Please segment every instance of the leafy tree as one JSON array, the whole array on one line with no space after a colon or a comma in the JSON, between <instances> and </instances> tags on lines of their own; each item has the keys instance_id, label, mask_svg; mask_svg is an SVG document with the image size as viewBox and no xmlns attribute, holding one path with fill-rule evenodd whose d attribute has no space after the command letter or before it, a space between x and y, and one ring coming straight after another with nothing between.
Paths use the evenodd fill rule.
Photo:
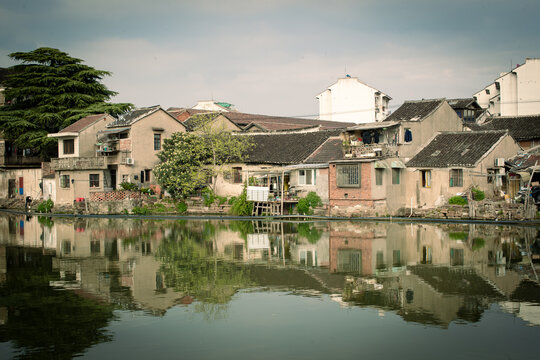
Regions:
<instances>
[{"instance_id":1,"label":"leafy tree","mask_svg":"<svg viewBox=\"0 0 540 360\"><path fill-rule=\"evenodd\" d=\"M192 131L205 139L209 155L207 167L208 171L208 176L212 177L212 190L215 191L216 182L218 175L227 171L226 165L235 162L240 162L246 159L248 151L254 146L248 136L234 134L222 125L217 124L214 120L216 114L201 114L193 117L189 120Z\"/></svg>"},{"instance_id":2,"label":"leafy tree","mask_svg":"<svg viewBox=\"0 0 540 360\"><path fill-rule=\"evenodd\" d=\"M173 134L170 139L165 139L163 145L163 150L157 154L160 163L154 167L154 171L157 182L175 198L184 198L193 193L196 189L205 186L208 175L204 168L208 161L210 155L204 139L192 133L183 133L179 132Z\"/></svg>"},{"instance_id":3,"label":"leafy tree","mask_svg":"<svg viewBox=\"0 0 540 360\"><path fill-rule=\"evenodd\" d=\"M0 108L0 127L6 140L14 142L17 146L35 150L45 157L54 155L56 151L56 139L47 137L47 133L55 133L82 118L89 115L99 113L108 113L114 116L128 111L133 105L126 103L119 103L115 104L106 102L117 93L108 89L99 81L105 76L112 75L108 72L96 69L82 64L83 60L71 57L67 54L57 49L43 47L29 52L12 52L9 57L22 63L9 68L9 73L5 82L6 88L5 92L6 106Z\"/></svg>"}]
</instances>

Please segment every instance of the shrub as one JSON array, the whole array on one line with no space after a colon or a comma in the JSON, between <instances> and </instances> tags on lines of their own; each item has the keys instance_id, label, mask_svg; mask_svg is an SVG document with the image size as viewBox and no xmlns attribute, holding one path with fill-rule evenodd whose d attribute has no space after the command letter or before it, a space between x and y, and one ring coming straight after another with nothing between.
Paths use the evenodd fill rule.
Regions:
<instances>
[{"instance_id":1,"label":"shrub","mask_svg":"<svg viewBox=\"0 0 540 360\"><path fill-rule=\"evenodd\" d=\"M226 203L227 203L227 197L223 196L216 196L218 204L219 205L221 206L222 205Z\"/></svg>"},{"instance_id":2,"label":"shrub","mask_svg":"<svg viewBox=\"0 0 540 360\"><path fill-rule=\"evenodd\" d=\"M120 187L125 190L131 191L135 191L138 190L138 185L134 183L128 182L122 182L121 184L120 182Z\"/></svg>"},{"instance_id":3,"label":"shrub","mask_svg":"<svg viewBox=\"0 0 540 360\"><path fill-rule=\"evenodd\" d=\"M176 209L178 213L182 214L186 213L188 208L186 203L182 201L176 204Z\"/></svg>"},{"instance_id":4,"label":"shrub","mask_svg":"<svg viewBox=\"0 0 540 360\"><path fill-rule=\"evenodd\" d=\"M138 215L146 215L150 214L150 210L146 205L142 207L135 206L137 207L133 207L132 212L133 214Z\"/></svg>"},{"instance_id":5,"label":"shrub","mask_svg":"<svg viewBox=\"0 0 540 360\"><path fill-rule=\"evenodd\" d=\"M466 232L459 231L455 232L449 232L448 234L450 239L453 240L457 240L466 241L468 238L468 233Z\"/></svg>"},{"instance_id":6,"label":"shrub","mask_svg":"<svg viewBox=\"0 0 540 360\"><path fill-rule=\"evenodd\" d=\"M232 196L234 197L232 197L228 200L228 204L231 205L236 201L236 197Z\"/></svg>"},{"instance_id":7,"label":"shrub","mask_svg":"<svg viewBox=\"0 0 540 360\"><path fill-rule=\"evenodd\" d=\"M204 205L207 207L211 206L214 202L216 198L216 197L214 193L210 188L207 187L202 190L202 196L204 201Z\"/></svg>"},{"instance_id":8,"label":"shrub","mask_svg":"<svg viewBox=\"0 0 540 360\"><path fill-rule=\"evenodd\" d=\"M247 200L247 184L245 184L242 194L239 197L235 198L232 204L230 212L234 215L244 216L248 216L252 214L253 208L253 203Z\"/></svg>"},{"instance_id":9,"label":"shrub","mask_svg":"<svg viewBox=\"0 0 540 360\"><path fill-rule=\"evenodd\" d=\"M53 201L50 199L47 200L42 202L37 206L37 211L41 213L49 213L51 212L54 205Z\"/></svg>"},{"instance_id":10,"label":"shrub","mask_svg":"<svg viewBox=\"0 0 540 360\"><path fill-rule=\"evenodd\" d=\"M314 192L309 192L305 198L303 198L299 199L297 207L299 215L300 214L305 215L309 215L313 214L313 210L314 208L322 205L322 202L319 196Z\"/></svg>"},{"instance_id":11,"label":"shrub","mask_svg":"<svg viewBox=\"0 0 540 360\"><path fill-rule=\"evenodd\" d=\"M480 190L481 189L472 188L471 193L472 191L472 196L473 200L477 201L481 201L482 200L485 198L485 195L484 191Z\"/></svg>"},{"instance_id":12,"label":"shrub","mask_svg":"<svg viewBox=\"0 0 540 360\"><path fill-rule=\"evenodd\" d=\"M468 203L466 199L461 196L454 196L449 199L448 203L452 205L465 205Z\"/></svg>"}]
</instances>

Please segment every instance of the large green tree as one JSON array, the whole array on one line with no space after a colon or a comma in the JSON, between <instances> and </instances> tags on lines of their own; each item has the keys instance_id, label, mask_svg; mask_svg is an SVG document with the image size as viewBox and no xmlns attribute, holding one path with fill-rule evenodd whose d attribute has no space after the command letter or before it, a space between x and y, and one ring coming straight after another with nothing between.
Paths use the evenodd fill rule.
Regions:
<instances>
[{"instance_id":1,"label":"large green tree","mask_svg":"<svg viewBox=\"0 0 540 360\"><path fill-rule=\"evenodd\" d=\"M17 52L9 54L10 58L21 63L8 68L10 72L5 81L5 89L6 106L0 108L0 127L6 140L11 141L17 146L32 149L47 157L54 155L56 151L56 139L47 137L47 133L55 133L82 118L89 115L99 113L108 113L114 116L125 112L132 108L132 104L124 103L108 103L109 99L116 94L100 82L103 77L111 75L110 72L95 69L83 64L83 60L71 57L66 53L56 49L43 47L29 52Z\"/></svg>"}]
</instances>

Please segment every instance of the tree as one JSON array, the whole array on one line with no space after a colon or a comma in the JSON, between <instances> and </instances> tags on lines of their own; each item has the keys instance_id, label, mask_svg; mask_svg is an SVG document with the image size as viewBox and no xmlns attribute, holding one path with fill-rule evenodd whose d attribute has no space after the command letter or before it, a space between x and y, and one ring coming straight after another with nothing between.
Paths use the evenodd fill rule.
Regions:
<instances>
[{"instance_id":1,"label":"tree","mask_svg":"<svg viewBox=\"0 0 540 360\"><path fill-rule=\"evenodd\" d=\"M226 165L235 162L240 162L246 159L247 154L253 146L249 136L234 134L223 126L214 122L215 114L201 114L195 116L190 119L192 131L204 138L210 156L207 167L208 175L212 177L212 190L215 190L218 175L227 171Z\"/></svg>"},{"instance_id":2,"label":"tree","mask_svg":"<svg viewBox=\"0 0 540 360\"><path fill-rule=\"evenodd\" d=\"M171 138L164 141L163 150L157 155L161 162L155 167L154 172L158 183L168 191L175 198L188 196L198 188L206 186L208 180L211 176L214 191L218 174L225 172L224 167L231 162L239 162L246 158L246 154L252 145L248 136L235 135L219 126L215 126L211 115L203 115L188 119L188 125L193 132L187 133L175 133Z\"/></svg>"},{"instance_id":3,"label":"tree","mask_svg":"<svg viewBox=\"0 0 540 360\"><path fill-rule=\"evenodd\" d=\"M71 57L68 54L52 48L39 48L29 52L19 52L11 53L9 57L22 63L11 67L5 81L6 88L5 93L6 105L0 109L0 125L5 139L12 142L19 147L32 149L45 157L50 157L56 153L56 139L47 137L47 133L55 133L82 118L89 115L99 113L107 113L114 116L124 113L133 107L129 103L108 103L109 99L117 93L106 88L100 81L105 76L112 75L108 72L96 69L82 64L83 60Z\"/></svg>"},{"instance_id":4,"label":"tree","mask_svg":"<svg viewBox=\"0 0 540 360\"><path fill-rule=\"evenodd\" d=\"M175 198L184 198L193 193L196 189L204 186L208 176L204 166L208 163L209 153L203 138L192 133L185 133L180 132L172 134L171 139L164 139L163 148L157 155L161 162L155 166L154 171L157 182Z\"/></svg>"}]
</instances>

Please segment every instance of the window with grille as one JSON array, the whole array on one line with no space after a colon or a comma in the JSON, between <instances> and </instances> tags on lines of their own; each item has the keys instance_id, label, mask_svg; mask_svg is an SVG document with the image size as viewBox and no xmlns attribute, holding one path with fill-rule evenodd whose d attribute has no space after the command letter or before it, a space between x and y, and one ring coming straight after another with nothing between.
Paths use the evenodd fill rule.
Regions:
<instances>
[{"instance_id":1,"label":"window with grille","mask_svg":"<svg viewBox=\"0 0 540 360\"><path fill-rule=\"evenodd\" d=\"M161 134L154 133L154 150L161 150Z\"/></svg>"},{"instance_id":2,"label":"window with grille","mask_svg":"<svg viewBox=\"0 0 540 360\"><path fill-rule=\"evenodd\" d=\"M463 185L463 170L461 169L451 169L450 172L449 186L452 187L462 187Z\"/></svg>"},{"instance_id":3,"label":"window with grille","mask_svg":"<svg viewBox=\"0 0 540 360\"><path fill-rule=\"evenodd\" d=\"M68 175L61 175L60 178L60 187L63 188L69 188L70 186L70 176Z\"/></svg>"},{"instance_id":4,"label":"window with grille","mask_svg":"<svg viewBox=\"0 0 540 360\"><path fill-rule=\"evenodd\" d=\"M360 187L361 183L361 177L360 164L356 164L352 165L337 165L337 187Z\"/></svg>"},{"instance_id":5,"label":"window with grille","mask_svg":"<svg viewBox=\"0 0 540 360\"><path fill-rule=\"evenodd\" d=\"M89 174L89 184L90 188L95 187L99 187L99 174Z\"/></svg>"}]
</instances>

